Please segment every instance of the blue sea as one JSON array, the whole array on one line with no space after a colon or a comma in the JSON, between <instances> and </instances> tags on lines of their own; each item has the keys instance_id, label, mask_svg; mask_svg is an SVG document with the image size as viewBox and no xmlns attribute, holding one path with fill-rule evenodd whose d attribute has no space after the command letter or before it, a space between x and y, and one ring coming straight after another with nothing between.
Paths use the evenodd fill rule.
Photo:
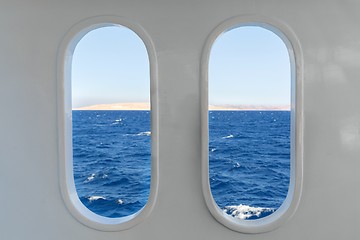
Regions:
<instances>
[{"instance_id":1,"label":"blue sea","mask_svg":"<svg viewBox=\"0 0 360 240\"><path fill-rule=\"evenodd\" d=\"M289 184L290 166L290 111L209 111L209 151L210 185L213 196L216 202L223 211L236 218L245 219L255 219L264 217L274 212L283 202L287 194ZM150 129L150 111L73 111L73 163L75 184L79 198L84 205L92 211L100 215L112 218L126 216L134 213L141 209L146 203L149 195L150 185L151 134Z\"/></svg>"}]
</instances>

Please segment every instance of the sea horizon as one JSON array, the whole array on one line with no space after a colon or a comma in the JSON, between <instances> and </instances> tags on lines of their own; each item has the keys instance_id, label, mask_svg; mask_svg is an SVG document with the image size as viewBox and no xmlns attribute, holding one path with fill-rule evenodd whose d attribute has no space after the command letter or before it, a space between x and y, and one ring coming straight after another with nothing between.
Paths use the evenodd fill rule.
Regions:
<instances>
[{"instance_id":1,"label":"sea horizon","mask_svg":"<svg viewBox=\"0 0 360 240\"><path fill-rule=\"evenodd\" d=\"M150 104L145 102L127 102L123 103L99 104L91 105L86 106L73 108L72 110L85 110L108 111L122 110L127 111L150 111ZM290 111L290 105L257 105L241 104L237 105L227 104L222 105L209 105L209 111Z\"/></svg>"}]
</instances>

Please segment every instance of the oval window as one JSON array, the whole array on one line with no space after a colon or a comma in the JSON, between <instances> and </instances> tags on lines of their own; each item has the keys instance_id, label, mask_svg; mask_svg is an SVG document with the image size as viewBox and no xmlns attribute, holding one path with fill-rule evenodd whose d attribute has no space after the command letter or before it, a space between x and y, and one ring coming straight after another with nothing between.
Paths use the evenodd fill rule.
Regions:
<instances>
[{"instance_id":1,"label":"oval window","mask_svg":"<svg viewBox=\"0 0 360 240\"><path fill-rule=\"evenodd\" d=\"M59 101L59 150L61 191L66 205L73 216L87 226L104 231L114 231L127 229L137 224L150 214L154 206L157 193L158 179L157 115L156 96L157 85L155 73L156 64L155 53L151 40L141 27L115 17L99 17L89 19L74 26L64 39L60 48L58 97Z\"/></svg>"},{"instance_id":2,"label":"oval window","mask_svg":"<svg viewBox=\"0 0 360 240\"><path fill-rule=\"evenodd\" d=\"M95 213L105 217L116 218L132 215L145 206L150 192L151 154L150 101L150 76L148 55L144 43L133 31L124 27L112 26L95 29L85 35L78 43L73 54L71 79L72 85L72 109L73 170L76 189L79 198L86 207Z\"/></svg>"},{"instance_id":3,"label":"oval window","mask_svg":"<svg viewBox=\"0 0 360 240\"><path fill-rule=\"evenodd\" d=\"M293 194L295 175L295 117L295 81L293 52L288 50L291 46L286 38L279 31L275 30L279 35L265 27L254 24L249 26L243 25L224 32L209 46L207 77L208 91L205 95L208 102L206 112L202 114L207 121L208 136L206 133L207 150L203 149L204 157L205 184L204 192L209 207L215 217L227 226L235 230L246 232L258 232L265 231L272 222L276 221L290 205Z\"/></svg>"}]
</instances>

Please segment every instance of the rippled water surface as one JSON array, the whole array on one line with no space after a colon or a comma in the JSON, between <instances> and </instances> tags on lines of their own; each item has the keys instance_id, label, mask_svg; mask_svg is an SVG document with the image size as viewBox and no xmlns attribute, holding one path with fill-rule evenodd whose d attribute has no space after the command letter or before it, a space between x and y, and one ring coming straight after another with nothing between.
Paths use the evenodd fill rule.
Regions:
<instances>
[{"instance_id":1,"label":"rippled water surface","mask_svg":"<svg viewBox=\"0 0 360 240\"><path fill-rule=\"evenodd\" d=\"M290 155L290 111L210 111L209 116L209 150L210 172L210 185L214 199L223 210L232 216L242 219L252 219L262 217L270 214L278 208L286 197L289 183ZM80 199L90 210L100 215L110 217L119 217L129 215L139 211L146 203L149 195L150 185L150 164L151 152L150 111L73 111L73 137L74 175L76 188Z\"/></svg>"}]
</instances>

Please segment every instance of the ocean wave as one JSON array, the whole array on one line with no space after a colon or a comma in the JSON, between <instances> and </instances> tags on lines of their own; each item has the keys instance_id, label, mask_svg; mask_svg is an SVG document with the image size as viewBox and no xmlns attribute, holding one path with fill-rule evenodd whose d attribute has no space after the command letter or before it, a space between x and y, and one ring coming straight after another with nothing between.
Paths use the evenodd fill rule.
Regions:
<instances>
[{"instance_id":1,"label":"ocean wave","mask_svg":"<svg viewBox=\"0 0 360 240\"><path fill-rule=\"evenodd\" d=\"M231 134L229 135L221 138L226 139L232 138L235 137Z\"/></svg>"},{"instance_id":2,"label":"ocean wave","mask_svg":"<svg viewBox=\"0 0 360 240\"><path fill-rule=\"evenodd\" d=\"M212 178L211 180L210 178L211 182L211 188L214 189L218 190L219 191L227 191L228 188L229 190L229 186L231 186L232 181L228 181L220 180Z\"/></svg>"},{"instance_id":3,"label":"ocean wave","mask_svg":"<svg viewBox=\"0 0 360 240\"><path fill-rule=\"evenodd\" d=\"M103 186L120 186L126 184L128 184L130 182L129 178L123 177L123 178L116 180L111 181L103 184Z\"/></svg>"},{"instance_id":4,"label":"ocean wave","mask_svg":"<svg viewBox=\"0 0 360 240\"><path fill-rule=\"evenodd\" d=\"M243 205L241 204L237 206L236 205L230 206L225 206L224 210L223 211L227 214L232 216L233 217L243 220L248 219L252 219L256 218L263 217L262 215L268 215L274 212L275 212L276 209L272 208L252 207L247 205Z\"/></svg>"},{"instance_id":5,"label":"ocean wave","mask_svg":"<svg viewBox=\"0 0 360 240\"><path fill-rule=\"evenodd\" d=\"M91 196L87 198L87 199L91 202L99 200L106 200L106 198L102 196Z\"/></svg>"},{"instance_id":6,"label":"ocean wave","mask_svg":"<svg viewBox=\"0 0 360 240\"><path fill-rule=\"evenodd\" d=\"M122 118L118 119L117 119L113 122L110 124L115 125L119 124L124 120Z\"/></svg>"},{"instance_id":7,"label":"ocean wave","mask_svg":"<svg viewBox=\"0 0 360 240\"><path fill-rule=\"evenodd\" d=\"M241 166L241 164L237 162L233 165L233 168L240 168Z\"/></svg>"},{"instance_id":8,"label":"ocean wave","mask_svg":"<svg viewBox=\"0 0 360 240\"><path fill-rule=\"evenodd\" d=\"M214 200L226 213L239 219L257 219L270 215L280 206L288 191L290 168L290 113L270 112L242 112L214 111L209 114L209 164L210 186ZM73 115L73 138L74 178L79 198L90 210L100 215L108 217L120 217L130 215L143 208L149 196L151 147L149 141L151 137L149 118L142 112L124 112L112 111L101 112L75 111ZM270 114L278 121L275 122L270 118ZM242 209L238 206L241 202L243 205ZM90 115L92 120L87 120ZM247 204L248 210L244 210ZM257 207L266 207L271 209L261 208Z\"/></svg>"},{"instance_id":9,"label":"ocean wave","mask_svg":"<svg viewBox=\"0 0 360 240\"><path fill-rule=\"evenodd\" d=\"M88 177L87 178L85 181L85 182L89 182L94 180L96 175L94 172L93 174L92 174Z\"/></svg>"},{"instance_id":10,"label":"ocean wave","mask_svg":"<svg viewBox=\"0 0 360 240\"><path fill-rule=\"evenodd\" d=\"M108 149L112 147L107 143L103 143L101 142L95 146L97 147L95 148L100 149Z\"/></svg>"},{"instance_id":11,"label":"ocean wave","mask_svg":"<svg viewBox=\"0 0 360 240\"><path fill-rule=\"evenodd\" d=\"M85 183L91 182L98 178L103 179L107 178L108 176L108 175L104 173L103 174L99 174L93 173L89 176L88 176L84 182Z\"/></svg>"},{"instance_id":12,"label":"ocean wave","mask_svg":"<svg viewBox=\"0 0 360 240\"><path fill-rule=\"evenodd\" d=\"M149 131L145 131L147 132L141 132L135 135L138 136L151 136L151 132Z\"/></svg>"}]
</instances>

